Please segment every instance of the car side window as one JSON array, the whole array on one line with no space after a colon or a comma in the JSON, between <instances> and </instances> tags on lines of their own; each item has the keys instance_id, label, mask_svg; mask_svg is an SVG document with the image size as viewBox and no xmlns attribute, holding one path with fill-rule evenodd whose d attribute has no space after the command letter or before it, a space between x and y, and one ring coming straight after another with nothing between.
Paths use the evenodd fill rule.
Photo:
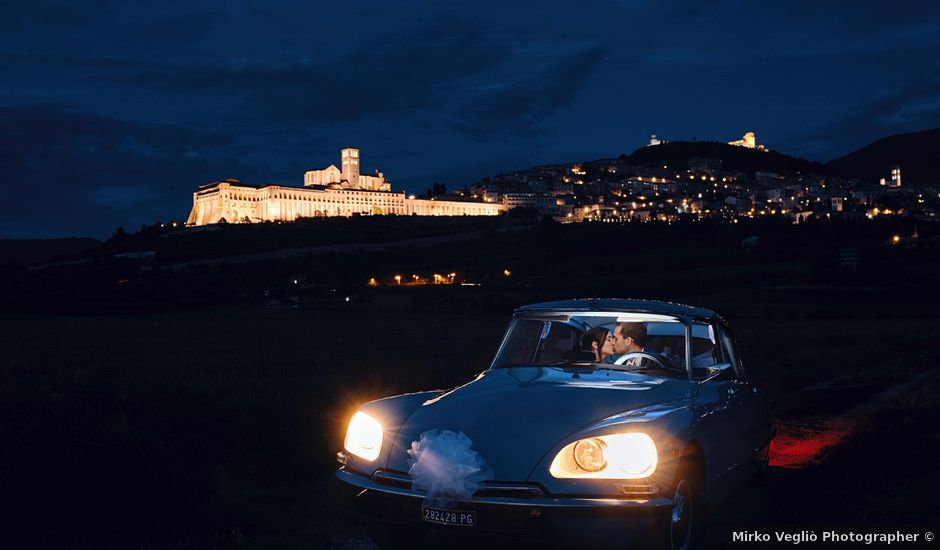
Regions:
<instances>
[{"instance_id":1,"label":"car side window","mask_svg":"<svg viewBox=\"0 0 940 550\"><path fill-rule=\"evenodd\" d=\"M725 362L731 363L738 378L742 380L745 378L739 355L734 337L727 328L721 325L717 325L722 355Z\"/></svg>"},{"instance_id":2,"label":"car side window","mask_svg":"<svg viewBox=\"0 0 940 550\"><path fill-rule=\"evenodd\" d=\"M691 345L693 369L701 369L710 367L718 363L718 348L714 331L711 325L697 322L692 325L692 340Z\"/></svg>"}]
</instances>

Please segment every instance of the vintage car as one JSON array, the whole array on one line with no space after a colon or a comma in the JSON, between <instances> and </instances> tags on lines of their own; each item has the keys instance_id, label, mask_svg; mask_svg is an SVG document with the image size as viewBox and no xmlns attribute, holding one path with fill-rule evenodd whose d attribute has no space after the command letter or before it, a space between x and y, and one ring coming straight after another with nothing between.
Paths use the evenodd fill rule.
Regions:
<instances>
[{"instance_id":1,"label":"vintage car","mask_svg":"<svg viewBox=\"0 0 940 550\"><path fill-rule=\"evenodd\" d=\"M357 490L355 500L376 542L388 546L420 540L430 528L564 541L576 546L607 545L688 548L706 517L709 504L724 498L766 467L774 428L768 404L761 390L749 380L733 333L721 316L705 309L655 301L589 299L539 303L517 309L490 368L458 388L394 396L363 404L349 422L336 476ZM582 342L587 331L612 332L620 325L645 328L642 348L604 361Z\"/></svg>"}]
</instances>

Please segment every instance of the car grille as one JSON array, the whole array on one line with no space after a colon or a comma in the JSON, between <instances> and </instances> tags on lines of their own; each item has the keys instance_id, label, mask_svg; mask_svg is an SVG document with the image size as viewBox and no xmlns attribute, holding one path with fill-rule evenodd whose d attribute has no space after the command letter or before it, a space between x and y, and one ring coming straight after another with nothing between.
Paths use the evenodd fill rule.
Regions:
<instances>
[{"instance_id":1,"label":"car grille","mask_svg":"<svg viewBox=\"0 0 940 550\"><path fill-rule=\"evenodd\" d=\"M531 498L538 498L547 496L547 492L538 485L529 483L489 481L482 484L481 488L473 494L477 497L499 497L520 499ZM657 483L651 480L625 480L616 484L621 497L647 498L660 494L660 488ZM382 469L376 471L371 478L377 482L392 487L411 489L412 481L410 476L403 472Z\"/></svg>"},{"instance_id":2,"label":"car grille","mask_svg":"<svg viewBox=\"0 0 940 550\"><path fill-rule=\"evenodd\" d=\"M475 492L473 496L482 497L505 497L518 499L523 498L537 498L545 496L545 491L535 484L512 482L489 481L483 483L480 489ZM373 474L372 479L384 485L401 488L411 488L412 480L410 476L402 472L381 469Z\"/></svg>"}]
</instances>

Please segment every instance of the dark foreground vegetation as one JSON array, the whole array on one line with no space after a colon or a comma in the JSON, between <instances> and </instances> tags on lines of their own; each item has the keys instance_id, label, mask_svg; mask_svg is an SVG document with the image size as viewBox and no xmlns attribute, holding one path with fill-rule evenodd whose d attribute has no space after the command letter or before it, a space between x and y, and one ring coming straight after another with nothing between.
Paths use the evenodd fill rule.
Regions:
<instances>
[{"instance_id":1,"label":"dark foreground vegetation","mask_svg":"<svg viewBox=\"0 0 940 550\"><path fill-rule=\"evenodd\" d=\"M365 539L361 525L332 475L346 420L360 402L391 394L459 384L488 366L514 305L541 299L598 295L670 299L713 308L725 314L742 338L747 366L782 410L799 410L806 386L846 376L858 387L887 387L935 367L940 328L936 293L938 252L928 228L911 244L911 228L871 224L854 226L652 227L538 225L524 232L433 247L333 254L279 261L173 270L145 263L104 263L9 274L2 280L5 312L0 314L0 495L5 537L19 546L97 548L295 548L355 546ZM784 517L787 522L928 523L940 520L935 494L940 488L935 470L938 377L933 375L864 420L849 440L803 472L781 472L742 509L757 511L759 521ZM368 276L387 281L394 273L452 272L483 286L366 287ZM808 403L822 413L834 412L867 395L849 394L845 403ZM755 520L737 511L724 524ZM757 235L757 247L742 248L742 239ZM893 233L905 235L904 245L888 244Z\"/></svg>"},{"instance_id":2,"label":"dark foreground vegetation","mask_svg":"<svg viewBox=\"0 0 940 550\"><path fill-rule=\"evenodd\" d=\"M861 306L861 315L887 310L897 301L920 303L937 301L930 289L940 276L940 230L905 220L816 221L794 225L781 218L738 223L707 222L607 224L597 223L563 225L523 219L455 220L474 231L445 235L433 220L399 218L358 220L310 220L297 227L273 225L222 229L208 236L198 233L156 239L170 248L190 243L186 253L160 249L153 255L136 255L134 250L109 255L104 253L69 263L38 266L0 263L0 311L75 313L156 310L211 306L262 305L277 300L313 306L352 294L366 301L374 289L366 284L373 277L379 285L392 285L397 274L407 283L413 275L456 274L455 282L477 283L483 286L418 294L414 299L417 310L507 314L515 304L555 296L618 296L651 297L709 305L732 316L740 309L764 308L766 316L787 315L787 304L796 299L813 304L815 316L850 315ZM408 244L432 225L429 235L452 239L438 244ZM204 237L224 243L228 250L222 257L202 248ZM336 247L326 252L296 253L322 244ZM404 235L397 246L390 235ZM364 252L362 242L378 246ZM278 239L289 235L290 247ZM260 251L267 255L259 259L250 255ZM118 246L110 240L102 249Z\"/></svg>"}]
</instances>

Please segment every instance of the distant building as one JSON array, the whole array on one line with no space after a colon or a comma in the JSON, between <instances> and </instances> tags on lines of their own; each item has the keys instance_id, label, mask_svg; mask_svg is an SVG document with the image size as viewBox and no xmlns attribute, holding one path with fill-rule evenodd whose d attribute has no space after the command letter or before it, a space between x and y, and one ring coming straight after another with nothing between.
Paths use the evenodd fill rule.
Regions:
<instances>
[{"instance_id":1,"label":"distant building","mask_svg":"<svg viewBox=\"0 0 940 550\"><path fill-rule=\"evenodd\" d=\"M201 186L193 195L193 207L185 225L198 226L219 223L223 220L229 223L245 223L275 221L293 221L297 218L366 215L472 216L497 215L509 209L503 204L480 201L450 200L445 198L421 199L406 196L404 192L393 192L381 172L374 176L359 175L359 150L354 148L345 148L342 155L343 167L342 172L332 165L323 170L309 171L304 174L304 187L265 185L260 186L244 184L234 178Z\"/></svg>"},{"instance_id":2,"label":"distant building","mask_svg":"<svg viewBox=\"0 0 940 550\"><path fill-rule=\"evenodd\" d=\"M344 148L341 152L341 158L342 172L335 165L331 165L324 169L307 171L304 175L304 185L309 186L338 184L341 188L354 189L363 189L379 191L391 191L391 183L386 181L382 172L376 170L374 175L360 175L360 161L359 148Z\"/></svg>"},{"instance_id":3,"label":"distant building","mask_svg":"<svg viewBox=\"0 0 940 550\"><path fill-rule=\"evenodd\" d=\"M541 193L507 193L502 196L502 203L509 209L520 207L536 208L539 212L555 214L559 211L559 202L564 203L552 195Z\"/></svg>"},{"instance_id":4,"label":"distant building","mask_svg":"<svg viewBox=\"0 0 940 550\"><path fill-rule=\"evenodd\" d=\"M899 165L891 166L890 180L882 177L879 182L881 186L885 186L895 188L901 187L901 169Z\"/></svg>"},{"instance_id":5,"label":"distant building","mask_svg":"<svg viewBox=\"0 0 940 550\"><path fill-rule=\"evenodd\" d=\"M748 130L741 139L727 142L729 145L736 146L746 147L746 148L762 150L762 151L766 150L764 146L756 143L756 137L754 132Z\"/></svg>"},{"instance_id":6,"label":"distant building","mask_svg":"<svg viewBox=\"0 0 940 550\"><path fill-rule=\"evenodd\" d=\"M749 148L756 148L756 138L754 132L749 131L745 133L742 139L728 142L729 145L746 147Z\"/></svg>"},{"instance_id":7,"label":"distant building","mask_svg":"<svg viewBox=\"0 0 940 550\"><path fill-rule=\"evenodd\" d=\"M668 143L667 141L657 138L656 134L651 134L648 145L651 146L659 145L663 144Z\"/></svg>"}]
</instances>

